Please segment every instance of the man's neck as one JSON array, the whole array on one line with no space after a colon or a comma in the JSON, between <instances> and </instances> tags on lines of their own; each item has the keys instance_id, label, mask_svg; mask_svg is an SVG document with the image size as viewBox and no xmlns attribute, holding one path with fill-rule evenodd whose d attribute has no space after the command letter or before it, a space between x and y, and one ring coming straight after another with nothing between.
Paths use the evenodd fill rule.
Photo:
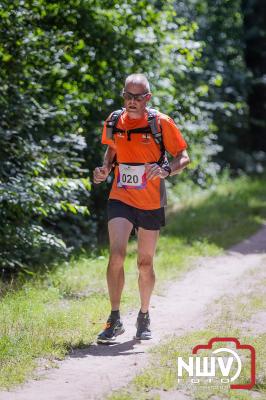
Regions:
<instances>
[{"instance_id":1,"label":"man's neck","mask_svg":"<svg viewBox=\"0 0 266 400\"><path fill-rule=\"evenodd\" d=\"M127 116L128 114L129 119L139 119L144 118L147 112L146 108L145 110L142 111L144 112L138 113L134 113L133 111L133 113L129 111L127 111Z\"/></svg>"}]
</instances>

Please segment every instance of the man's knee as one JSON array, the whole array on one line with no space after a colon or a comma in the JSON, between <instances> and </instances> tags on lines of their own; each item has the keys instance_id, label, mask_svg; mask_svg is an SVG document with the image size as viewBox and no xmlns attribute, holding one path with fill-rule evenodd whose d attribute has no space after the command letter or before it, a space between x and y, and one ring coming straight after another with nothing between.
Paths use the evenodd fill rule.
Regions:
<instances>
[{"instance_id":1,"label":"man's knee","mask_svg":"<svg viewBox=\"0 0 266 400\"><path fill-rule=\"evenodd\" d=\"M109 265L116 265L121 266L123 265L126 254L126 250L122 248L118 247L115 248L111 249L110 250L109 261Z\"/></svg>"},{"instance_id":2,"label":"man's knee","mask_svg":"<svg viewBox=\"0 0 266 400\"><path fill-rule=\"evenodd\" d=\"M147 272L153 269L153 257L150 255L140 255L138 258L138 268L140 272Z\"/></svg>"}]
</instances>

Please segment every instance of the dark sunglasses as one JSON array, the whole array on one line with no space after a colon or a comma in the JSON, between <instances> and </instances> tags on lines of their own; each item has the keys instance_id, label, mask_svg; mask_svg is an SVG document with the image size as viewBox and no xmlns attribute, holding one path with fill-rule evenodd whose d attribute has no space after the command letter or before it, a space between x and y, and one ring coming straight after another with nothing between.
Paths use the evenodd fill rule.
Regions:
<instances>
[{"instance_id":1,"label":"dark sunglasses","mask_svg":"<svg viewBox=\"0 0 266 400\"><path fill-rule=\"evenodd\" d=\"M150 94L150 93L139 94L135 94L128 92L123 91L122 93L122 97L126 100L135 100L139 102L145 99L146 96Z\"/></svg>"}]
</instances>

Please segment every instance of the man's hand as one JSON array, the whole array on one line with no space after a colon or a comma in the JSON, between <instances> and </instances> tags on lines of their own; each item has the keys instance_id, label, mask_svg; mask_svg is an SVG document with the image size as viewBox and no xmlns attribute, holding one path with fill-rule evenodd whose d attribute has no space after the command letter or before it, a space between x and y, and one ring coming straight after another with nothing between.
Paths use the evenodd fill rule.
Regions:
<instances>
[{"instance_id":1,"label":"man's hand","mask_svg":"<svg viewBox=\"0 0 266 400\"><path fill-rule=\"evenodd\" d=\"M105 181L109 174L110 170L107 166L102 166L100 167L96 167L94 171L93 172L93 182L96 184L98 184L104 181Z\"/></svg>"},{"instance_id":2,"label":"man's hand","mask_svg":"<svg viewBox=\"0 0 266 400\"><path fill-rule=\"evenodd\" d=\"M156 163L151 163L153 164L146 164L145 166L146 176L148 180L154 179L158 177L163 178L165 178L169 176L169 172L165 170Z\"/></svg>"}]
</instances>

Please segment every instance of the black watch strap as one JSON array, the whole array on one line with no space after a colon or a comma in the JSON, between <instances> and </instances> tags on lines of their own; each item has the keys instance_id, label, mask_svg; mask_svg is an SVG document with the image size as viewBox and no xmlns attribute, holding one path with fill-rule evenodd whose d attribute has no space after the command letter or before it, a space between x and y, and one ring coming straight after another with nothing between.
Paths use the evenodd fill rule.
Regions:
<instances>
[{"instance_id":1,"label":"black watch strap","mask_svg":"<svg viewBox=\"0 0 266 400\"><path fill-rule=\"evenodd\" d=\"M168 172L168 175L169 177L172 171L170 166L164 166L163 169Z\"/></svg>"}]
</instances>

